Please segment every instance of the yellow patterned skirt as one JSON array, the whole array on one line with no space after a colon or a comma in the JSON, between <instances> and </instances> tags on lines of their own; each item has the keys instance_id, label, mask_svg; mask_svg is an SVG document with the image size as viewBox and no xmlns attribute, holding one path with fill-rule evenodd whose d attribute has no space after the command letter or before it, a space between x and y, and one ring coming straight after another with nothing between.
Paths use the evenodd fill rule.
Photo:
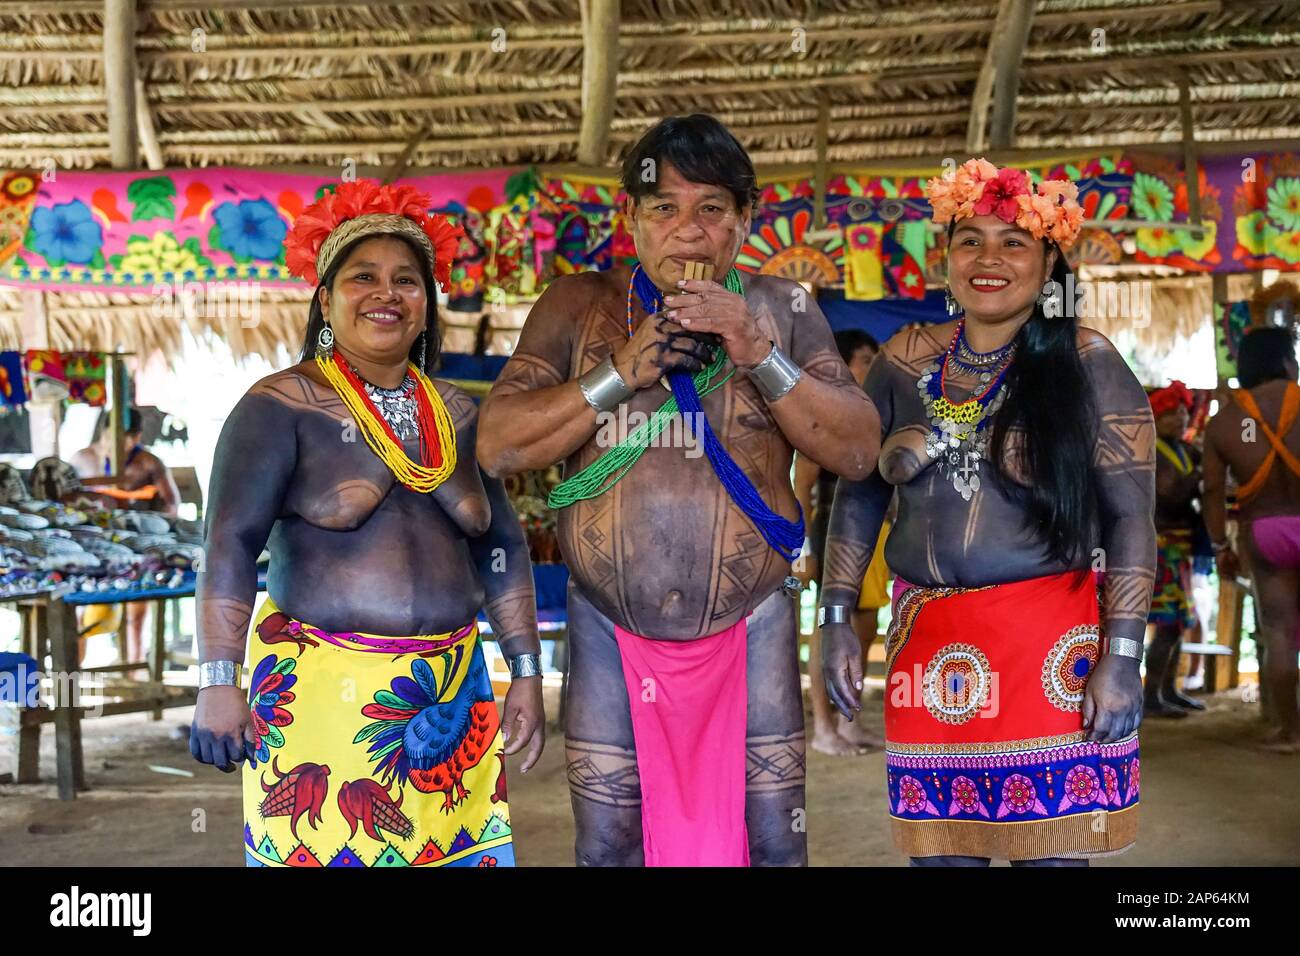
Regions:
<instances>
[{"instance_id":1,"label":"yellow patterned skirt","mask_svg":"<svg viewBox=\"0 0 1300 956\"><path fill-rule=\"evenodd\" d=\"M327 632L282 614L268 597L259 611L249 642L249 700L258 741L257 754L243 769L244 837L248 865L324 867L420 866L488 866L514 865L500 722L475 623L448 635L395 638L357 632Z\"/></svg>"}]
</instances>

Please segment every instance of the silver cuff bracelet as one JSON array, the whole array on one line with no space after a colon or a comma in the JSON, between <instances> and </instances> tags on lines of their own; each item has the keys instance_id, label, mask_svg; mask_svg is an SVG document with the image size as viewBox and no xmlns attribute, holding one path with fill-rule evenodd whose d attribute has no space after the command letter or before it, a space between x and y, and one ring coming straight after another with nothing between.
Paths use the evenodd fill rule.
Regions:
<instances>
[{"instance_id":1,"label":"silver cuff bracelet","mask_svg":"<svg viewBox=\"0 0 1300 956\"><path fill-rule=\"evenodd\" d=\"M829 624L839 624L850 623L851 617L851 608L844 605L829 605L818 608L817 623L819 627Z\"/></svg>"},{"instance_id":2,"label":"silver cuff bracelet","mask_svg":"<svg viewBox=\"0 0 1300 956\"><path fill-rule=\"evenodd\" d=\"M199 666L200 679L199 690L212 686L233 686L238 687L242 669L241 664L227 660L201 662Z\"/></svg>"},{"instance_id":3,"label":"silver cuff bracelet","mask_svg":"<svg viewBox=\"0 0 1300 956\"><path fill-rule=\"evenodd\" d=\"M772 349L764 360L752 368L748 370L749 377L767 402L774 402L787 394L798 382L802 374L800 367L781 351L774 343Z\"/></svg>"},{"instance_id":4,"label":"silver cuff bracelet","mask_svg":"<svg viewBox=\"0 0 1300 956\"><path fill-rule=\"evenodd\" d=\"M635 389L628 386L614 366L612 359L607 359L594 367L577 380L585 400L598 412L607 412L612 410L635 393Z\"/></svg>"},{"instance_id":5,"label":"silver cuff bracelet","mask_svg":"<svg viewBox=\"0 0 1300 956\"><path fill-rule=\"evenodd\" d=\"M538 676L542 674L540 658L537 654L526 653L514 656L507 659L512 680L525 677Z\"/></svg>"},{"instance_id":6,"label":"silver cuff bracelet","mask_svg":"<svg viewBox=\"0 0 1300 956\"><path fill-rule=\"evenodd\" d=\"M1118 638L1109 638L1106 652L1113 655L1127 657L1140 660L1143 655L1143 647L1141 643L1132 639Z\"/></svg>"}]
</instances>

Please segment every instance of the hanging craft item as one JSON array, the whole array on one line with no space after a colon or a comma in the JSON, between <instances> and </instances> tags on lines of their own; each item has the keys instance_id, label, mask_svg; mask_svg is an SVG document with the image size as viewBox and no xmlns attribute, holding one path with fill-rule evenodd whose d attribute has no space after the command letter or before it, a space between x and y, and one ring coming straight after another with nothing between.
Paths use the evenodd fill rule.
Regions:
<instances>
[{"instance_id":1,"label":"hanging craft item","mask_svg":"<svg viewBox=\"0 0 1300 956\"><path fill-rule=\"evenodd\" d=\"M1218 376L1225 382L1237 376L1237 364L1241 341L1251 324L1250 303L1246 301L1227 303L1213 303L1216 338L1216 364Z\"/></svg>"},{"instance_id":2,"label":"hanging craft item","mask_svg":"<svg viewBox=\"0 0 1300 956\"><path fill-rule=\"evenodd\" d=\"M688 427L702 440L706 456L730 498L753 523L766 542L787 561L795 560L804 539L804 522L801 508L798 522L792 522L771 510L748 478L721 444L703 411L700 397L724 385L735 369L714 383L727 361L725 350L718 344L708 366L693 377L684 373L674 373L668 376L673 395L641 426L586 468L560 484L551 493L547 503L556 509L601 494L623 478L673 416L680 410ZM630 338L633 333L633 296L649 316L663 309L662 295L638 264L633 270L628 289L627 310L627 331ZM732 268L723 282L728 291L743 296L743 287L738 270Z\"/></svg>"},{"instance_id":3,"label":"hanging craft item","mask_svg":"<svg viewBox=\"0 0 1300 956\"><path fill-rule=\"evenodd\" d=\"M881 256L881 247L883 240L883 227L872 223L854 223L844 227L845 250L844 270L845 298L851 300L873 300L883 298L885 293Z\"/></svg>"},{"instance_id":4,"label":"hanging craft item","mask_svg":"<svg viewBox=\"0 0 1300 956\"><path fill-rule=\"evenodd\" d=\"M92 352L65 353L64 364L67 381L69 399L74 402L79 402L98 407L104 406L106 402L106 376L107 360L104 353Z\"/></svg>"},{"instance_id":5,"label":"hanging craft item","mask_svg":"<svg viewBox=\"0 0 1300 956\"><path fill-rule=\"evenodd\" d=\"M25 382L23 354L16 351L0 352L0 400L7 406L21 406L29 400Z\"/></svg>"},{"instance_id":6,"label":"hanging craft item","mask_svg":"<svg viewBox=\"0 0 1300 956\"><path fill-rule=\"evenodd\" d=\"M926 453L932 461L937 459L940 472L967 502L980 489L979 462L986 458L989 422L1005 400L1004 380L1014 356L1014 344L1010 343L993 352L977 353L966 343L963 319L959 324L946 351L922 372L916 384L932 430L926 438ZM945 382L948 368L977 375L983 389L962 402L954 403L946 397Z\"/></svg>"},{"instance_id":7,"label":"hanging craft item","mask_svg":"<svg viewBox=\"0 0 1300 956\"><path fill-rule=\"evenodd\" d=\"M36 401L57 401L69 397L68 378L63 354L54 350L27 350L26 355L26 364L31 396Z\"/></svg>"}]
</instances>

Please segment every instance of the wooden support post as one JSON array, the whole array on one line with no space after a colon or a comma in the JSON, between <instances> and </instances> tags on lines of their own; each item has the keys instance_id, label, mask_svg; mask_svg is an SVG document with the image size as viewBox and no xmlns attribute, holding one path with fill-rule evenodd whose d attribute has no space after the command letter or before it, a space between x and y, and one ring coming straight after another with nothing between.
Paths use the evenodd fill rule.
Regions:
<instances>
[{"instance_id":1,"label":"wooden support post","mask_svg":"<svg viewBox=\"0 0 1300 956\"><path fill-rule=\"evenodd\" d=\"M830 108L826 92L819 94L816 134L816 159L814 175L814 230L820 230L826 228L826 190L829 177L828 158L828 151Z\"/></svg>"},{"instance_id":2,"label":"wooden support post","mask_svg":"<svg viewBox=\"0 0 1300 956\"><path fill-rule=\"evenodd\" d=\"M1179 95L1185 182L1187 187L1188 207L1188 221L1196 225L1192 232L1192 238L1197 241L1201 240L1204 234L1201 204L1198 158L1189 82L1185 72L1179 71L1178 75Z\"/></svg>"},{"instance_id":3,"label":"wooden support post","mask_svg":"<svg viewBox=\"0 0 1300 956\"><path fill-rule=\"evenodd\" d=\"M151 683L162 686L166 656L165 633L166 599L157 599L149 603L152 629L152 639L149 654L149 670ZM155 721L161 720L163 715L162 707L158 707L152 712L151 719Z\"/></svg>"},{"instance_id":4,"label":"wooden support post","mask_svg":"<svg viewBox=\"0 0 1300 956\"><path fill-rule=\"evenodd\" d=\"M1220 578L1216 633L1216 643L1233 649L1226 668L1216 671L1216 686L1206 686L1211 693L1237 687L1239 680L1239 666L1241 631L1245 591L1234 581Z\"/></svg>"},{"instance_id":5,"label":"wooden support post","mask_svg":"<svg viewBox=\"0 0 1300 956\"><path fill-rule=\"evenodd\" d=\"M136 19L135 0L105 0L103 23L103 69L109 131L110 151L112 166L117 169L136 169L139 164L139 137L136 125L136 74L135 41Z\"/></svg>"},{"instance_id":6,"label":"wooden support post","mask_svg":"<svg viewBox=\"0 0 1300 956\"><path fill-rule=\"evenodd\" d=\"M107 358L106 376L108 383L108 401L111 444L110 448L111 470L114 475L120 475L125 453L124 442L125 424L133 399L131 386L130 373L122 356L109 354Z\"/></svg>"},{"instance_id":7,"label":"wooden support post","mask_svg":"<svg viewBox=\"0 0 1300 956\"><path fill-rule=\"evenodd\" d=\"M615 108L619 59L620 0L582 0L581 7L583 43L582 92L582 115L577 152L578 163L586 165L604 165L610 127Z\"/></svg>"},{"instance_id":8,"label":"wooden support post","mask_svg":"<svg viewBox=\"0 0 1300 956\"><path fill-rule=\"evenodd\" d=\"M56 695L54 699L58 795L61 800L75 799L77 789L85 789L84 764L82 751L80 701L76 698L80 695L78 634L74 608L56 599L48 608L47 629L52 661L51 676Z\"/></svg>"},{"instance_id":9,"label":"wooden support post","mask_svg":"<svg viewBox=\"0 0 1300 956\"><path fill-rule=\"evenodd\" d=\"M16 783L37 783L39 777L40 724L23 720L25 708L19 708L20 725L15 773ZM36 660L36 669L43 669L43 660L36 652L38 643L32 632L34 621L34 606L30 604L20 604L17 609L20 615L21 651ZM20 681L19 686L20 693L26 693L27 685L25 681Z\"/></svg>"}]
</instances>

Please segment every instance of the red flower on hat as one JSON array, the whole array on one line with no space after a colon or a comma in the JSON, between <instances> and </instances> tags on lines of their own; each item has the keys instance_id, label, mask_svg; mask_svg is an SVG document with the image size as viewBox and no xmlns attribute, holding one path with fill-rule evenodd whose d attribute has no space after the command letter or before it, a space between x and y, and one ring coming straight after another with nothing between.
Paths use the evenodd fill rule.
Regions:
<instances>
[{"instance_id":1,"label":"red flower on hat","mask_svg":"<svg viewBox=\"0 0 1300 956\"><path fill-rule=\"evenodd\" d=\"M974 214L979 216L991 214L1008 223L1014 223L1020 210L1018 197L1029 192L1028 176L1021 170L1008 167L1000 170L996 178L985 183L982 194L974 205Z\"/></svg>"},{"instance_id":2,"label":"red flower on hat","mask_svg":"<svg viewBox=\"0 0 1300 956\"><path fill-rule=\"evenodd\" d=\"M417 224L428 238L434 251L433 277L444 292L449 290L451 265L464 231L442 216L428 213L432 201L429 195L411 185L388 185L365 179L341 184L298 215L285 241L286 266L290 272L301 277L313 285L319 282L316 266L316 257L329 234L343 222L360 216L374 214L393 214L405 217Z\"/></svg>"}]
</instances>

